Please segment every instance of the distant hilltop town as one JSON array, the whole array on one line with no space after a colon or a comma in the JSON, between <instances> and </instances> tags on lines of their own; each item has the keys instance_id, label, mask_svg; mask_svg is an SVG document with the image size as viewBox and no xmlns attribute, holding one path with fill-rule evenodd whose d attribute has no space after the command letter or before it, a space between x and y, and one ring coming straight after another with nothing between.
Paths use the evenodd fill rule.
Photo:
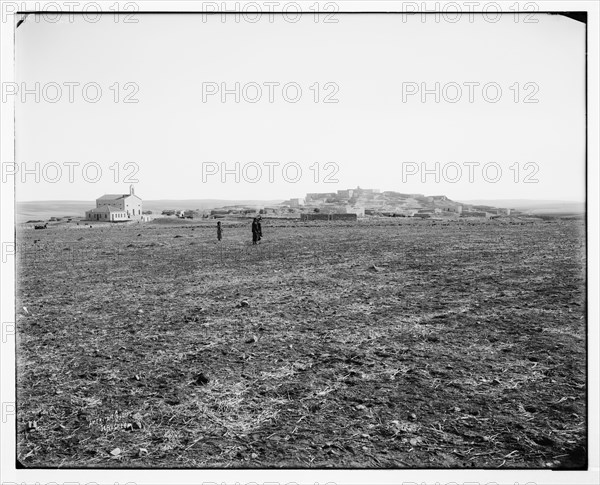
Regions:
<instances>
[{"instance_id":1,"label":"distant hilltop town","mask_svg":"<svg viewBox=\"0 0 600 485\"><path fill-rule=\"evenodd\" d=\"M309 213L318 214L356 214L356 218L369 216L390 217L450 218L465 217L478 217L489 218L510 215L510 209L481 206L467 205L455 202L442 195L432 196L426 196L422 194L411 194L388 191L382 192L378 189L363 189L358 187L354 189L347 189L326 193L308 193L304 199L298 198L291 199L282 203L292 208L302 208L307 215L308 220L315 217Z\"/></svg>"},{"instance_id":2,"label":"distant hilltop town","mask_svg":"<svg viewBox=\"0 0 600 485\"><path fill-rule=\"evenodd\" d=\"M421 194L409 194L392 191L381 191L377 189L365 189L358 187L354 189L346 189L322 193L307 193L305 198L293 198L276 205L261 207L258 213L276 217L297 217L303 220L353 220L366 217L398 217L443 218L474 217L487 219L511 215L511 209L463 204L453 201L442 195L428 196ZM257 213L257 208L246 206L229 206L212 210L210 214L214 218Z\"/></svg>"}]
</instances>

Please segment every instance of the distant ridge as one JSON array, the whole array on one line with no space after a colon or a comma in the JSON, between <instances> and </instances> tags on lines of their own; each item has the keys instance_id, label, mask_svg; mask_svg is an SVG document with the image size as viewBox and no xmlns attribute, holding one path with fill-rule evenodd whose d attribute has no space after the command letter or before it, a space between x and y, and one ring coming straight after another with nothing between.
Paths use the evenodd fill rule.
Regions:
<instances>
[{"instance_id":1,"label":"distant ridge","mask_svg":"<svg viewBox=\"0 0 600 485\"><path fill-rule=\"evenodd\" d=\"M162 200L143 200L143 204L144 210L160 210L172 208L173 209L211 209L228 205L235 205L260 206L278 204L284 201L283 199L273 200L251 200L247 199L241 200L211 199L184 199L180 200L170 199Z\"/></svg>"},{"instance_id":2,"label":"distant ridge","mask_svg":"<svg viewBox=\"0 0 600 485\"><path fill-rule=\"evenodd\" d=\"M488 205L498 207L503 207L513 209L532 214L572 213L578 214L585 213L585 203L574 201L548 200L512 199L483 199L479 200L462 200L461 203L475 205Z\"/></svg>"},{"instance_id":3,"label":"distant ridge","mask_svg":"<svg viewBox=\"0 0 600 485\"><path fill-rule=\"evenodd\" d=\"M16 203L16 222L21 223L30 220L46 220L52 217L61 217L65 216L78 217L85 217L85 211L95 207L95 200L87 201L66 201L54 200L52 201L25 201ZM236 200L214 199L189 199L185 200L167 199L162 200L143 200L143 210L152 210L177 209L181 210L196 209L206 210L224 206L225 205L235 205L260 206L278 204L283 200Z\"/></svg>"}]
</instances>

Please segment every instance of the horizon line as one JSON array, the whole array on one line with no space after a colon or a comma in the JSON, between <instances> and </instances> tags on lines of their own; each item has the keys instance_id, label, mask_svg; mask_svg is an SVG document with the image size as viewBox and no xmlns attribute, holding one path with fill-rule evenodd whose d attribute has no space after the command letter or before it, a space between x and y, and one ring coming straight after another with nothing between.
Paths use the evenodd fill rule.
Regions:
<instances>
[{"instance_id":1,"label":"horizon line","mask_svg":"<svg viewBox=\"0 0 600 485\"><path fill-rule=\"evenodd\" d=\"M536 201L553 202L561 202L586 203L587 199L550 199L510 198L490 198L454 199L447 197L451 200L458 202L481 201L512 201L519 200L532 202ZM291 198L284 199L280 198L268 199L259 199L241 198L237 199L221 198L164 198L154 199L151 198L147 199L141 199L147 201L169 201L173 200L182 201L206 201L210 200L221 201L254 201L258 202L269 201L283 201L288 200ZM97 199L38 199L34 200L14 200L15 204L21 203L38 202L87 202L94 201ZM432 196L425 195L425 197L434 197Z\"/></svg>"}]
</instances>

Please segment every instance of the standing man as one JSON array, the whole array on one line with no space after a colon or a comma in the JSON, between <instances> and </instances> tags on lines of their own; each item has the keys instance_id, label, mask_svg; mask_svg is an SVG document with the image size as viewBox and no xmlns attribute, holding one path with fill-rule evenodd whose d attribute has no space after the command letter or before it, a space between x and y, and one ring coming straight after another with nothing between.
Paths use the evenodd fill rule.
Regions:
<instances>
[{"instance_id":1,"label":"standing man","mask_svg":"<svg viewBox=\"0 0 600 485\"><path fill-rule=\"evenodd\" d=\"M260 230L260 226L257 218L254 218L252 224L252 245L256 245L260 237L259 234Z\"/></svg>"},{"instance_id":2,"label":"standing man","mask_svg":"<svg viewBox=\"0 0 600 485\"><path fill-rule=\"evenodd\" d=\"M259 215L257 219L258 233L258 240L259 242L262 238L262 228L261 223L262 217Z\"/></svg>"},{"instance_id":3,"label":"standing man","mask_svg":"<svg viewBox=\"0 0 600 485\"><path fill-rule=\"evenodd\" d=\"M218 241L221 241L222 239L222 230L221 221L218 221L217 224L217 237Z\"/></svg>"}]
</instances>

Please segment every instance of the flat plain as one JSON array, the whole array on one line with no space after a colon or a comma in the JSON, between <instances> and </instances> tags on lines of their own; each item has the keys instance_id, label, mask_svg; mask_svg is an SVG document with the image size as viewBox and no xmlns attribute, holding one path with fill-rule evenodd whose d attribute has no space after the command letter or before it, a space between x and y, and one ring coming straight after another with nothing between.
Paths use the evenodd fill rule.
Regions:
<instances>
[{"instance_id":1,"label":"flat plain","mask_svg":"<svg viewBox=\"0 0 600 485\"><path fill-rule=\"evenodd\" d=\"M265 219L261 245L251 246L250 222L224 222L224 242L216 243L215 220L123 225L49 225L47 230L17 229L17 458L24 467L295 468L580 468L586 465L587 442L586 375L586 279L585 226L583 220L567 220L421 221L395 218L347 223L305 223Z\"/></svg>"}]
</instances>

